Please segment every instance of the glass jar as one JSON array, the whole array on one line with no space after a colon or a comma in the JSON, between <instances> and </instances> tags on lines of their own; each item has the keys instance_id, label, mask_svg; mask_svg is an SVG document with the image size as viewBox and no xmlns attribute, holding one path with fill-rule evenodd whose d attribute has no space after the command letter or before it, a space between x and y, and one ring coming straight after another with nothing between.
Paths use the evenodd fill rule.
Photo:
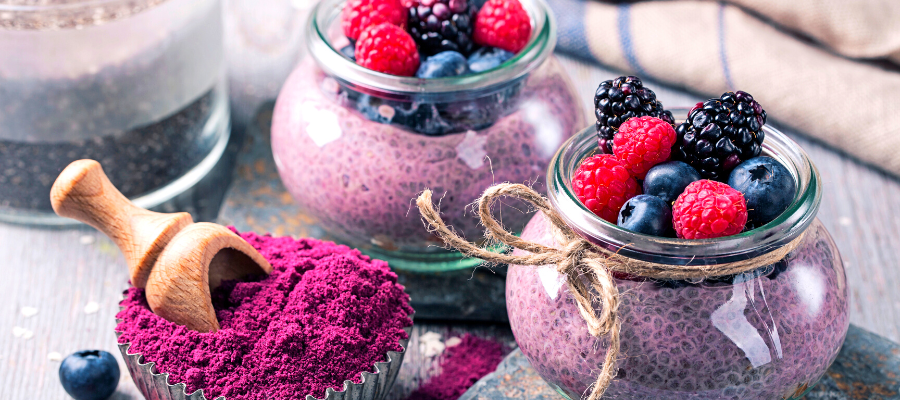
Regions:
<instances>
[{"instance_id":1,"label":"glass jar","mask_svg":"<svg viewBox=\"0 0 900 400\"><path fill-rule=\"evenodd\" d=\"M620 295L621 347L617 375L603 398L630 399L800 399L818 380L837 356L849 326L847 280L840 256L828 232L816 218L822 193L819 174L803 150L780 132L767 126L764 153L777 159L790 170L799 185L793 203L781 216L760 228L729 237L704 240L690 240L653 237L624 230L593 215L574 195L570 181L580 160L596 152L597 142L592 126L565 143L552 162L548 173L549 201L573 230L596 245L637 260L677 265L716 264L749 259L782 247L803 234L802 243L783 260L740 275L710 278L694 282L641 279L615 279ZM564 278L551 266L537 267L509 266L506 294L510 323L518 345L539 374L560 393L570 399L579 399L595 380L605 357L608 340L591 336L573 301ZM546 219L538 213L526 227L521 238L556 247Z\"/></svg>"},{"instance_id":2,"label":"glass jar","mask_svg":"<svg viewBox=\"0 0 900 400\"><path fill-rule=\"evenodd\" d=\"M273 102L285 81L304 54L304 25L316 0L223 0L224 13L225 51L230 97L232 125L236 132L245 128L265 103Z\"/></svg>"},{"instance_id":3,"label":"glass jar","mask_svg":"<svg viewBox=\"0 0 900 400\"><path fill-rule=\"evenodd\" d=\"M50 206L49 191L58 173L73 160L89 158L99 161L112 182L140 207L155 207L189 188L209 172L223 153L229 137L229 116L224 76L221 6L219 0L79 0L40 2L13 0L0 5L0 97L0 220L23 223L65 224L73 221L56 217Z\"/></svg>"},{"instance_id":4,"label":"glass jar","mask_svg":"<svg viewBox=\"0 0 900 400\"><path fill-rule=\"evenodd\" d=\"M554 20L543 0L523 0L523 5L530 14L534 28L530 43L514 58L496 69L471 75L429 80L388 75L364 69L338 51L348 43L339 25L342 0L325 0L313 11L306 36L309 55L289 77L278 98L273 116L272 143L274 158L282 180L294 199L328 234L398 268L420 270L447 270L475 265L480 262L443 249L440 239L428 233L415 209L414 200L424 188L433 189L446 211L445 220L470 240L483 237L483 231L469 215L464 215L464 207L493 183L506 181L532 184L543 192L545 171L556 149L585 123L581 101L564 71L552 54L556 39ZM526 207L509 204L502 211L509 228L520 231L530 217Z\"/></svg>"}]
</instances>

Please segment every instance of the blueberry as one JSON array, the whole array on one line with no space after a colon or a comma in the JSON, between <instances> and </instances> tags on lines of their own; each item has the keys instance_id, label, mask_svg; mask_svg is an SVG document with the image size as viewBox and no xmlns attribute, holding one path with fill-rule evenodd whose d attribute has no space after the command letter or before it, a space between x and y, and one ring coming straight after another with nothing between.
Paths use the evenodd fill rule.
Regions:
<instances>
[{"instance_id":1,"label":"blueberry","mask_svg":"<svg viewBox=\"0 0 900 400\"><path fill-rule=\"evenodd\" d=\"M658 197L668 204L672 204L690 183L701 179L700 174L692 167L686 163L679 161L670 161L656 165L648 171L643 182L643 190L644 194L652 195Z\"/></svg>"},{"instance_id":2,"label":"blueberry","mask_svg":"<svg viewBox=\"0 0 900 400\"><path fill-rule=\"evenodd\" d=\"M340 49L340 53L351 60L355 61L355 47L352 43Z\"/></svg>"},{"instance_id":3,"label":"blueberry","mask_svg":"<svg viewBox=\"0 0 900 400\"><path fill-rule=\"evenodd\" d=\"M508 60L514 57L515 54L502 49L490 47L483 47L470 55L468 61L469 70L474 73L486 71L498 67Z\"/></svg>"},{"instance_id":4,"label":"blueberry","mask_svg":"<svg viewBox=\"0 0 900 400\"><path fill-rule=\"evenodd\" d=\"M465 57L460 53L453 51L444 51L429 57L421 64L416 74L418 78L435 78L456 76L465 74L468 69Z\"/></svg>"},{"instance_id":5,"label":"blueberry","mask_svg":"<svg viewBox=\"0 0 900 400\"><path fill-rule=\"evenodd\" d=\"M655 236L670 237L674 236L674 232L672 222L672 214L670 205L658 197L644 194L633 197L624 204L619 212L617 225L628 230Z\"/></svg>"},{"instance_id":6,"label":"blueberry","mask_svg":"<svg viewBox=\"0 0 900 400\"><path fill-rule=\"evenodd\" d=\"M416 132L431 136L436 136L448 133L453 130L453 126L442 117L435 104L423 103L412 103L401 107L399 106L395 108L396 113L393 119L394 123L400 124L409 128Z\"/></svg>"},{"instance_id":7,"label":"blueberry","mask_svg":"<svg viewBox=\"0 0 900 400\"><path fill-rule=\"evenodd\" d=\"M396 114L396 110L391 106L386 104L382 99L365 94L361 94L357 100L356 107L359 112L369 120L381 123L390 123Z\"/></svg>"},{"instance_id":8,"label":"blueberry","mask_svg":"<svg viewBox=\"0 0 900 400\"><path fill-rule=\"evenodd\" d=\"M749 159L741 163L731 172L727 184L744 194L748 211L748 225L759 227L773 220L779 215L786 210L794 198L796 186L793 176L782 164L770 157L764 156Z\"/></svg>"},{"instance_id":9,"label":"blueberry","mask_svg":"<svg viewBox=\"0 0 900 400\"><path fill-rule=\"evenodd\" d=\"M62 361L59 371L59 379L66 392L76 400L100 400L108 398L116 389L120 376L119 366L115 358L109 352L97 350L82 350L69 355Z\"/></svg>"}]
</instances>

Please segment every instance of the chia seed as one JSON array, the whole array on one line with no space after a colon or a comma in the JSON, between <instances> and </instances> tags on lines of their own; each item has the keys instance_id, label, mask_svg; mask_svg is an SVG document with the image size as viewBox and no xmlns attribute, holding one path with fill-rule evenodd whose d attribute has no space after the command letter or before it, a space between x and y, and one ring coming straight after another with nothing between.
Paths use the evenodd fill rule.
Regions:
<instances>
[{"instance_id":1,"label":"chia seed","mask_svg":"<svg viewBox=\"0 0 900 400\"><path fill-rule=\"evenodd\" d=\"M141 196L162 188L188 173L208 155L223 136L227 117L210 131L210 122L227 108L224 80L220 6L216 1L156 0L117 0L95 4L82 0L0 0L0 52L0 56L24 52L19 59L0 68L0 212L53 213L48 193L56 177L71 162L80 159L93 159L100 162L111 181L127 198ZM105 37L117 39L91 47L96 40ZM124 18L129 25L107 23ZM166 12L184 11L176 17ZM142 34L151 27L155 35Z\"/></svg>"},{"instance_id":2,"label":"chia seed","mask_svg":"<svg viewBox=\"0 0 900 400\"><path fill-rule=\"evenodd\" d=\"M161 187L183 175L200 162L214 144L216 137L203 137L203 128L213 106L215 91L211 90L178 112L155 123L113 135L59 143L30 143L0 140L0 208L11 208L36 211L52 211L49 195L51 186L59 173L72 161L80 159L93 159L100 162L112 183L127 197L134 197Z\"/></svg>"}]
</instances>

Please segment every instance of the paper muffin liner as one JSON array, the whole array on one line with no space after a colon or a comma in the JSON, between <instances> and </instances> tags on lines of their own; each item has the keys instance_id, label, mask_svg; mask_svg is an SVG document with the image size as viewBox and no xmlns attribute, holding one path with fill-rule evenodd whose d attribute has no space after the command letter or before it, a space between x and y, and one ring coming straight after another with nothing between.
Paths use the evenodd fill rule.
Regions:
<instances>
[{"instance_id":1,"label":"paper muffin liner","mask_svg":"<svg viewBox=\"0 0 900 400\"><path fill-rule=\"evenodd\" d=\"M402 351L387 351L387 361L374 363L374 373L366 371L361 373L361 383L355 383L349 380L344 380L342 390L337 391L331 388L325 389L325 397L320 399L310 394L306 395L305 400L383 400L389 392L399 372L410 339L404 339L399 341ZM117 344L119 349L135 384L147 400L208 400L199 389L190 394L186 393L187 385L183 383L169 384L169 373L158 373L154 362L143 363L143 355L139 353L129 353L131 342ZM411 334L412 325L403 328L407 335ZM212 400L227 400L225 396L220 396ZM121 336L120 332L116 331L116 337ZM408 316L413 319L413 313ZM117 323L123 321L117 318Z\"/></svg>"}]
</instances>

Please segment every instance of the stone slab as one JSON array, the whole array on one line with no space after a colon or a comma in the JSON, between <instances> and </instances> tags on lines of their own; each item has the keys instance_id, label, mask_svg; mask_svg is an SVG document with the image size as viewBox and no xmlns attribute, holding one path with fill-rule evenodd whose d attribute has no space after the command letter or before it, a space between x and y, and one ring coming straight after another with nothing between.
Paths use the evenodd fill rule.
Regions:
<instances>
[{"instance_id":1,"label":"stone slab","mask_svg":"<svg viewBox=\"0 0 900 400\"><path fill-rule=\"evenodd\" d=\"M880 336L851 325L843 347L836 360L823 377L806 396L806 400L861 400L865 399L878 400L900 400L900 346ZM544 382L531 366L520 350L516 348L498 367L496 371L484 377L469 389L459 400L491 400L514 399L555 400L564 398Z\"/></svg>"}]
</instances>

